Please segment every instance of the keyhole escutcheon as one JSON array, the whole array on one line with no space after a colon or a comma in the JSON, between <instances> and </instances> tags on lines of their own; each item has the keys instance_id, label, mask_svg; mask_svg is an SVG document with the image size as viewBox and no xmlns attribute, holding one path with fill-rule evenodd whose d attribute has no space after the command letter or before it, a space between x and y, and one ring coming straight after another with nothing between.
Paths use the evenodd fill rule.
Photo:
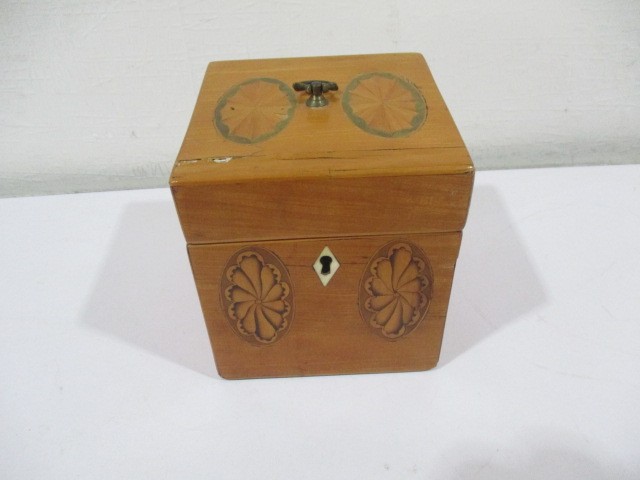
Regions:
<instances>
[{"instance_id":1,"label":"keyhole escutcheon","mask_svg":"<svg viewBox=\"0 0 640 480\"><path fill-rule=\"evenodd\" d=\"M320 258L320 262L322 266L321 273L323 275L327 275L331 273L331 265L333 261L333 258L325 255Z\"/></svg>"},{"instance_id":2,"label":"keyhole escutcheon","mask_svg":"<svg viewBox=\"0 0 640 480\"><path fill-rule=\"evenodd\" d=\"M327 286L340 267L340 263L328 246L325 246L316 259L313 265L313 268L323 286Z\"/></svg>"}]
</instances>

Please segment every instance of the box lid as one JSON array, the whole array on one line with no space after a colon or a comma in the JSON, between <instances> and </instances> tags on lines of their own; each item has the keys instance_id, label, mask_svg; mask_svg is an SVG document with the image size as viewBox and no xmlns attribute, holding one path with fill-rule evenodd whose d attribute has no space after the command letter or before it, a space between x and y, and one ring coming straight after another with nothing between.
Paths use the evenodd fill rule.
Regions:
<instances>
[{"instance_id":1,"label":"box lid","mask_svg":"<svg viewBox=\"0 0 640 480\"><path fill-rule=\"evenodd\" d=\"M214 62L209 64L188 130L172 171L171 184L185 236L190 243L200 243L289 238L299 238L461 230L466 219L474 169L463 142L421 54L384 54L372 55ZM321 107L307 107L308 93L294 91L293 83L315 79L326 80L324 97L329 104Z\"/></svg>"}]
</instances>

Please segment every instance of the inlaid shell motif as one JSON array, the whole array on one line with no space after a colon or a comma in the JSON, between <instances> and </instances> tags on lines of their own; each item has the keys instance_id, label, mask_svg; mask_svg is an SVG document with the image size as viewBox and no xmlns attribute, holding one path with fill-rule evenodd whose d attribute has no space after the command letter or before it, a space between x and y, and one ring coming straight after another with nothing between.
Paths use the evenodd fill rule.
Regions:
<instances>
[{"instance_id":1,"label":"inlaid shell motif","mask_svg":"<svg viewBox=\"0 0 640 480\"><path fill-rule=\"evenodd\" d=\"M407 242L393 242L382 247L371 259L365 271L360 285L359 300L360 313L365 322L378 334L388 340L395 340L405 336L415 329L426 315L432 296L433 274L427 257L417 246Z\"/></svg>"},{"instance_id":2,"label":"inlaid shell motif","mask_svg":"<svg viewBox=\"0 0 640 480\"><path fill-rule=\"evenodd\" d=\"M275 254L265 249L253 247L241 250L232 256L224 270L224 276L221 283L221 301L231 326L240 336L251 343L258 345L271 344L281 338L287 331L293 318L293 296L290 279L285 266Z\"/></svg>"},{"instance_id":3,"label":"inlaid shell motif","mask_svg":"<svg viewBox=\"0 0 640 480\"><path fill-rule=\"evenodd\" d=\"M292 118L296 107L296 96L290 87L279 80L270 78L256 78L248 80L233 87L226 92L219 101L215 111L214 121L217 128L224 137L236 143L252 144L261 142L276 135L285 128Z\"/></svg>"},{"instance_id":4,"label":"inlaid shell motif","mask_svg":"<svg viewBox=\"0 0 640 480\"><path fill-rule=\"evenodd\" d=\"M375 72L358 76L347 85L342 100L344 111L356 126L368 133L384 137L404 137L421 127L427 116L427 106L423 97L416 87L407 80L386 72Z\"/></svg>"}]
</instances>

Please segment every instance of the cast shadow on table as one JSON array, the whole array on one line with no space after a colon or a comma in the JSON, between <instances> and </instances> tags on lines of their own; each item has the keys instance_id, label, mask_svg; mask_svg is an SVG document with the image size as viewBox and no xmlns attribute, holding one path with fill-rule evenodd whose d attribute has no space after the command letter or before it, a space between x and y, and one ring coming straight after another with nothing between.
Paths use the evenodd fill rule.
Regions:
<instances>
[{"instance_id":1,"label":"cast shadow on table","mask_svg":"<svg viewBox=\"0 0 640 480\"><path fill-rule=\"evenodd\" d=\"M600 451L590 451L583 438L573 432L559 431L534 431L526 431L526 436L516 438L509 444L492 444L491 440L479 441L469 441L454 445L441 455L441 461L433 466L433 478L445 480L453 479L460 480L480 480L484 479L499 480L545 480L564 479L599 480L637 478L622 465L615 463Z\"/></svg>"},{"instance_id":2,"label":"cast shadow on table","mask_svg":"<svg viewBox=\"0 0 640 480\"><path fill-rule=\"evenodd\" d=\"M215 376L215 367L186 251L186 244L181 231L173 204L169 201L152 202L131 202L124 210L84 314L83 320L86 324L154 354L195 371L210 376Z\"/></svg>"},{"instance_id":3,"label":"cast shadow on table","mask_svg":"<svg viewBox=\"0 0 640 480\"><path fill-rule=\"evenodd\" d=\"M545 292L519 235L516 222L510 216L503 199L495 188L481 185L474 189L468 221L463 233L462 245L455 272L451 300L446 323L440 362L441 366L461 355L502 327L544 303Z\"/></svg>"}]
</instances>

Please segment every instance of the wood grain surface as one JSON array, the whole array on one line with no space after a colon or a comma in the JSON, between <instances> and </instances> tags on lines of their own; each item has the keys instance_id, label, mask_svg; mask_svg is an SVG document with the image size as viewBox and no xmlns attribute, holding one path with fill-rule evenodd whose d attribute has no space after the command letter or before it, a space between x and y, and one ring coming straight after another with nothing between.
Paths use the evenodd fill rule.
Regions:
<instances>
[{"instance_id":1,"label":"wood grain surface","mask_svg":"<svg viewBox=\"0 0 640 480\"><path fill-rule=\"evenodd\" d=\"M191 245L187 247L218 370L223 378L244 378L422 370L434 367L438 360L455 264L462 234L457 233L392 236L375 236L346 239L342 238L211 245ZM389 245L412 244L421 251L430 264L430 302L424 315L412 330L395 338L385 338L371 325L369 313L363 306L359 287L371 276L371 264L382 254L387 256ZM257 248L275 255L286 269L286 280L291 289L282 298L296 307L287 316L287 332L275 341L255 342L253 334L242 333L234 326L241 314L232 320L229 315L230 301L224 296L229 287L229 267L237 264L240 254ZM325 288L312 266L325 246L329 246L341 266ZM267 279L266 283L274 286L277 282Z\"/></svg>"},{"instance_id":2,"label":"wood grain surface","mask_svg":"<svg viewBox=\"0 0 640 480\"><path fill-rule=\"evenodd\" d=\"M414 233L461 230L465 223L473 180L472 161L421 54L389 54L380 55L218 62L209 65L191 122L171 176L171 186L185 236L189 243L209 243L342 236L376 235L398 232ZM286 91L293 82L313 78L335 81L353 97L350 102L343 90L326 93L330 105L316 110L305 106L306 94L296 94L297 106L291 112Z\"/></svg>"},{"instance_id":3,"label":"wood grain surface","mask_svg":"<svg viewBox=\"0 0 640 480\"><path fill-rule=\"evenodd\" d=\"M405 54L388 54L212 62L207 69L190 124L178 156L178 162L211 158L244 158L256 155L271 158L313 158L326 156L322 152L367 152L381 150L444 148L464 148L464 144L422 55L409 53ZM214 113L220 101L234 89L248 81L266 78L289 85L301 80L320 79L336 82L340 90L324 94L329 101L329 106L314 109L304 106L308 95L304 93L296 93L298 105L291 123L277 135L261 142L246 144L235 142L221 134L214 124ZM403 138L386 138L370 134L354 125L341 104L344 89L359 75L375 72L390 73L411 83L423 97L428 109L427 119L423 127ZM469 166L468 158L463 156L448 168ZM184 169L186 177L191 169Z\"/></svg>"},{"instance_id":4,"label":"wood grain surface","mask_svg":"<svg viewBox=\"0 0 640 480\"><path fill-rule=\"evenodd\" d=\"M212 243L295 238L310 238L385 234L397 232L416 233L462 230L467 217L473 180L473 173L459 175L421 175L310 179L295 177L274 181L258 181L248 184L226 183L213 185L207 184L194 185L187 189L173 189L184 234L189 243Z\"/></svg>"},{"instance_id":5,"label":"wood grain surface","mask_svg":"<svg viewBox=\"0 0 640 480\"><path fill-rule=\"evenodd\" d=\"M370 55L218 62L209 65L185 139L173 169L170 184L185 238L219 373L226 378L237 378L424 370L437 364L455 264L472 192L474 169L466 148L421 54ZM292 83L313 79L339 83L339 90L327 92L328 106L310 109L305 104L308 94L293 92ZM340 266L329 278L313 270L327 246Z\"/></svg>"}]
</instances>

